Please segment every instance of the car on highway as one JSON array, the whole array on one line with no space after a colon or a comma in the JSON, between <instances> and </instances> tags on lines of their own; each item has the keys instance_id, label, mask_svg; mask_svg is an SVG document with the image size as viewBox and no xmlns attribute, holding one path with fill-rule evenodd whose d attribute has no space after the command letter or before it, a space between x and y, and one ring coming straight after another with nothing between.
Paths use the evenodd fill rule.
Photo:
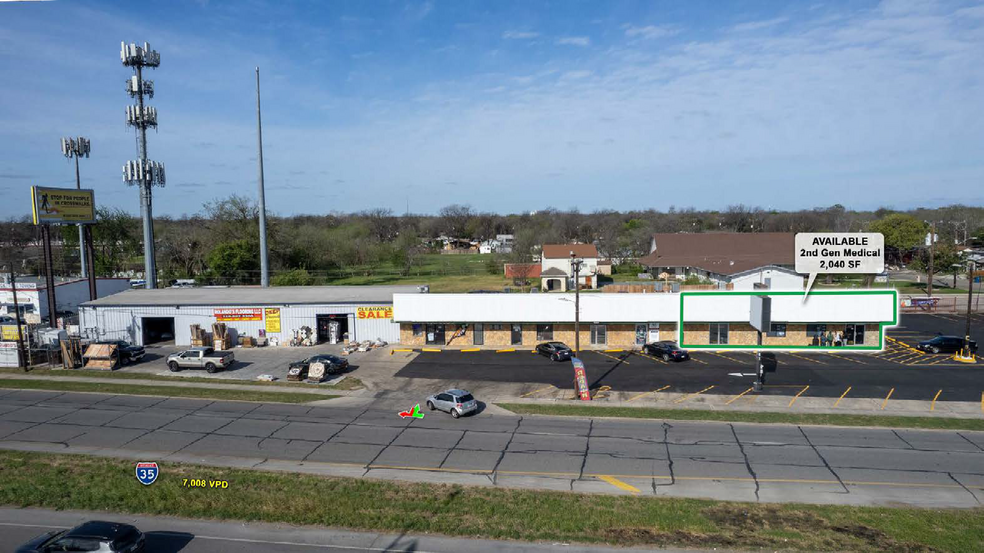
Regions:
<instances>
[{"instance_id":1,"label":"car on highway","mask_svg":"<svg viewBox=\"0 0 984 553\"><path fill-rule=\"evenodd\" d=\"M325 369L325 373L329 375L337 373L343 372L349 368L349 364L348 360L329 354L318 354L299 361L291 362L288 367L288 370L295 369L300 369L300 378L306 378L312 363L322 363Z\"/></svg>"},{"instance_id":2,"label":"car on highway","mask_svg":"<svg viewBox=\"0 0 984 553\"><path fill-rule=\"evenodd\" d=\"M673 341L660 341L643 345L643 353L660 358L664 361L682 361L690 359L688 351L682 349Z\"/></svg>"},{"instance_id":3,"label":"car on highway","mask_svg":"<svg viewBox=\"0 0 984 553\"><path fill-rule=\"evenodd\" d=\"M920 341L916 347L922 351L932 353L954 353L962 350L964 343L964 338L953 336L939 335L929 340ZM970 340L970 346L971 352L976 354L978 347L976 341Z\"/></svg>"},{"instance_id":4,"label":"car on highway","mask_svg":"<svg viewBox=\"0 0 984 553\"><path fill-rule=\"evenodd\" d=\"M474 412L478 409L478 403L468 391L457 389L450 389L443 392L428 397L426 401L427 407L431 410L440 410L450 413L453 418L458 418L463 415Z\"/></svg>"},{"instance_id":5,"label":"car on highway","mask_svg":"<svg viewBox=\"0 0 984 553\"><path fill-rule=\"evenodd\" d=\"M121 365L125 365L141 361L145 355L145 347L133 345L128 342L121 340L109 340L107 341L98 341L93 343L98 344L116 345Z\"/></svg>"},{"instance_id":6,"label":"car on highway","mask_svg":"<svg viewBox=\"0 0 984 553\"><path fill-rule=\"evenodd\" d=\"M76 552L85 551L119 553L136 553L144 551L145 537L137 528L129 524L101 521L89 521L68 530L50 531L37 537L19 547L15 553L35 553Z\"/></svg>"},{"instance_id":7,"label":"car on highway","mask_svg":"<svg viewBox=\"0 0 984 553\"><path fill-rule=\"evenodd\" d=\"M171 372L178 372L183 368L204 369L209 373L214 373L221 369L226 369L234 363L234 353L230 351L216 351L211 347L196 347L184 351L173 353L167 357L167 366Z\"/></svg>"},{"instance_id":8,"label":"car on highway","mask_svg":"<svg viewBox=\"0 0 984 553\"><path fill-rule=\"evenodd\" d=\"M541 355L548 357L554 361L563 361L570 360L573 355L573 351L565 344L561 342L544 342L536 345L536 352Z\"/></svg>"}]
</instances>

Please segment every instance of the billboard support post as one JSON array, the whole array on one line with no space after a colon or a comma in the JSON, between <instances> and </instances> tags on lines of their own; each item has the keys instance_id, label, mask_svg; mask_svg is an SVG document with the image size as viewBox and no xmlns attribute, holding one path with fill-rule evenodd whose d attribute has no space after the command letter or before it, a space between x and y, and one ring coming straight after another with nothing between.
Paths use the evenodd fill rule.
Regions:
<instances>
[{"instance_id":1,"label":"billboard support post","mask_svg":"<svg viewBox=\"0 0 984 553\"><path fill-rule=\"evenodd\" d=\"M95 262L92 225L80 225L84 230L84 243L86 251L86 256L89 262L86 268L89 288L89 297L90 301L97 299L97 288L95 268Z\"/></svg>"},{"instance_id":2,"label":"billboard support post","mask_svg":"<svg viewBox=\"0 0 984 553\"><path fill-rule=\"evenodd\" d=\"M54 277L50 231L50 225L44 224L41 229L42 233L43 249L45 268L46 291L48 307L49 325L50 328L57 328L56 313L57 315Z\"/></svg>"}]
</instances>

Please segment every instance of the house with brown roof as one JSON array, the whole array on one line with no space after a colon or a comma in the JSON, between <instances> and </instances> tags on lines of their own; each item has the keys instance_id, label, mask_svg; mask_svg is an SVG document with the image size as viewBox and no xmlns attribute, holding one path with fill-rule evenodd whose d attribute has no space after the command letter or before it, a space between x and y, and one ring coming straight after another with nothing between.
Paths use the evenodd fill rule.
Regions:
<instances>
[{"instance_id":1,"label":"house with brown roof","mask_svg":"<svg viewBox=\"0 0 984 553\"><path fill-rule=\"evenodd\" d=\"M795 256L794 233L661 233L653 235L650 247L650 253L638 260L655 278L683 280L692 275L706 279L716 284L732 284L736 290L766 289L799 290L804 288L804 275L794 272Z\"/></svg>"},{"instance_id":2,"label":"house with brown roof","mask_svg":"<svg viewBox=\"0 0 984 553\"><path fill-rule=\"evenodd\" d=\"M541 259L541 286L544 291L567 291L573 276L571 261L572 253L582 262L579 274L579 287L584 288L598 289L597 279L599 272L598 266L599 262L597 248L592 244L546 244L542 246Z\"/></svg>"}]
</instances>

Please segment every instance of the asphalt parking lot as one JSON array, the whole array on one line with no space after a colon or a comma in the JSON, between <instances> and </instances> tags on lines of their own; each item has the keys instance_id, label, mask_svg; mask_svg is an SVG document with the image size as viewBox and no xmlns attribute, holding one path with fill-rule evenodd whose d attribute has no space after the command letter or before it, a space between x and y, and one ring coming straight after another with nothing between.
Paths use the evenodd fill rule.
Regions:
<instances>
[{"instance_id":1,"label":"asphalt parking lot","mask_svg":"<svg viewBox=\"0 0 984 553\"><path fill-rule=\"evenodd\" d=\"M886 349L877 353L777 353L778 371L768 376L764 394L790 396L803 393L811 397L838 398L849 393L851 398L882 398L972 402L981 401L984 390L984 367L955 362L950 355L921 353L912 347L920 340L933 337L936 333L959 334L963 331L962 319L952 315L905 315L900 326L890 331ZM633 392L663 391L688 394L737 395L749 389L754 379L754 353L728 351L693 351L691 361L669 363L640 353L613 349L605 351L585 350L582 355L591 389ZM528 348L499 353L487 350L471 352L451 351L421 352L396 373L396 377L428 379L529 384L528 396L534 396L539 388L572 389L573 373L569 362L556 362L532 353ZM979 330L984 324L981 315L975 315L973 322Z\"/></svg>"}]
</instances>

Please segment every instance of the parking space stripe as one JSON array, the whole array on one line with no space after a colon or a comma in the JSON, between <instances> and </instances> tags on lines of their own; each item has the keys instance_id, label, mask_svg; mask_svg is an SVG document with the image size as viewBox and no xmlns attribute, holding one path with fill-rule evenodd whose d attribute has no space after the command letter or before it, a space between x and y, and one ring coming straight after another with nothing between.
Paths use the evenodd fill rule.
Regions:
<instances>
[{"instance_id":1,"label":"parking space stripe","mask_svg":"<svg viewBox=\"0 0 984 553\"><path fill-rule=\"evenodd\" d=\"M791 399L787 407L787 408L791 408L792 406L796 401L803 393L807 391L810 386L807 384L804 388Z\"/></svg>"},{"instance_id":2,"label":"parking space stripe","mask_svg":"<svg viewBox=\"0 0 984 553\"><path fill-rule=\"evenodd\" d=\"M892 395L895 389L894 387L890 389L890 390L886 397L881 406L881 410L884 410L886 406L888 401Z\"/></svg>"},{"instance_id":3,"label":"parking space stripe","mask_svg":"<svg viewBox=\"0 0 984 553\"><path fill-rule=\"evenodd\" d=\"M714 352L708 352L704 352L713 355L714 355L718 357L738 363L744 363L744 361L740 360L730 357Z\"/></svg>"},{"instance_id":4,"label":"parking space stripe","mask_svg":"<svg viewBox=\"0 0 984 553\"><path fill-rule=\"evenodd\" d=\"M503 353L510 352L514 352L516 351L515 348L510 348L506 349L496 350L496 353Z\"/></svg>"},{"instance_id":5,"label":"parking space stripe","mask_svg":"<svg viewBox=\"0 0 984 553\"><path fill-rule=\"evenodd\" d=\"M663 361L663 360L649 355L641 352L631 352L634 354L654 361L663 364L669 364Z\"/></svg>"},{"instance_id":6,"label":"parking space stripe","mask_svg":"<svg viewBox=\"0 0 984 553\"><path fill-rule=\"evenodd\" d=\"M479 352L480 350L480 348L468 348L470 349L465 349L459 350L462 352Z\"/></svg>"},{"instance_id":7,"label":"parking space stripe","mask_svg":"<svg viewBox=\"0 0 984 553\"><path fill-rule=\"evenodd\" d=\"M739 394L734 397L726 402L725 405L729 405L754 389L755 388L751 387Z\"/></svg>"},{"instance_id":8,"label":"parking space stripe","mask_svg":"<svg viewBox=\"0 0 984 553\"><path fill-rule=\"evenodd\" d=\"M602 480L615 487L625 491L628 491L634 494L638 494L641 493L639 489L626 483L611 476L602 475L597 477L598 479Z\"/></svg>"},{"instance_id":9,"label":"parking space stripe","mask_svg":"<svg viewBox=\"0 0 984 553\"><path fill-rule=\"evenodd\" d=\"M819 364L827 364L820 361L807 357L793 353L789 352L787 352L787 354L798 358L813 362Z\"/></svg>"},{"instance_id":10,"label":"parking space stripe","mask_svg":"<svg viewBox=\"0 0 984 553\"><path fill-rule=\"evenodd\" d=\"M617 357L618 356L609 355L603 352L595 350L589 350L596 354L604 356L621 362L626 364L630 364L629 362L621 358Z\"/></svg>"},{"instance_id":11,"label":"parking space stripe","mask_svg":"<svg viewBox=\"0 0 984 553\"><path fill-rule=\"evenodd\" d=\"M708 363L704 361L694 357L692 354L690 358L693 361L703 364L707 364Z\"/></svg>"},{"instance_id":12,"label":"parking space stripe","mask_svg":"<svg viewBox=\"0 0 984 553\"><path fill-rule=\"evenodd\" d=\"M850 385L845 391L838 399L835 403L833 407L836 408L840 402L848 393L850 391L852 387Z\"/></svg>"},{"instance_id":13,"label":"parking space stripe","mask_svg":"<svg viewBox=\"0 0 984 553\"><path fill-rule=\"evenodd\" d=\"M940 389L934 397L931 404L931 412L935 410L935 404L938 398L941 394L942 393L942 389Z\"/></svg>"},{"instance_id":14,"label":"parking space stripe","mask_svg":"<svg viewBox=\"0 0 984 553\"><path fill-rule=\"evenodd\" d=\"M422 348L421 351L424 352L439 352L443 351L441 349L433 348Z\"/></svg>"},{"instance_id":15,"label":"parking space stripe","mask_svg":"<svg viewBox=\"0 0 984 553\"><path fill-rule=\"evenodd\" d=\"M712 385L698 392L686 395L674 401L674 403L680 403L692 397L694 397L712 389L716 386Z\"/></svg>"},{"instance_id":16,"label":"parking space stripe","mask_svg":"<svg viewBox=\"0 0 984 553\"><path fill-rule=\"evenodd\" d=\"M625 401L633 401L640 398L650 394L654 394L671 387L669 384L658 389L649 392L645 392L632 397Z\"/></svg>"},{"instance_id":17,"label":"parking space stripe","mask_svg":"<svg viewBox=\"0 0 984 553\"><path fill-rule=\"evenodd\" d=\"M549 389L554 388L554 386L550 385L521 395L520 397L523 398L527 397L532 395Z\"/></svg>"},{"instance_id":18,"label":"parking space stripe","mask_svg":"<svg viewBox=\"0 0 984 553\"><path fill-rule=\"evenodd\" d=\"M828 353L828 355L836 358L851 361L860 364L865 365L868 364L857 359L842 356L835 354Z\"/></svg>"}]
</instances>

